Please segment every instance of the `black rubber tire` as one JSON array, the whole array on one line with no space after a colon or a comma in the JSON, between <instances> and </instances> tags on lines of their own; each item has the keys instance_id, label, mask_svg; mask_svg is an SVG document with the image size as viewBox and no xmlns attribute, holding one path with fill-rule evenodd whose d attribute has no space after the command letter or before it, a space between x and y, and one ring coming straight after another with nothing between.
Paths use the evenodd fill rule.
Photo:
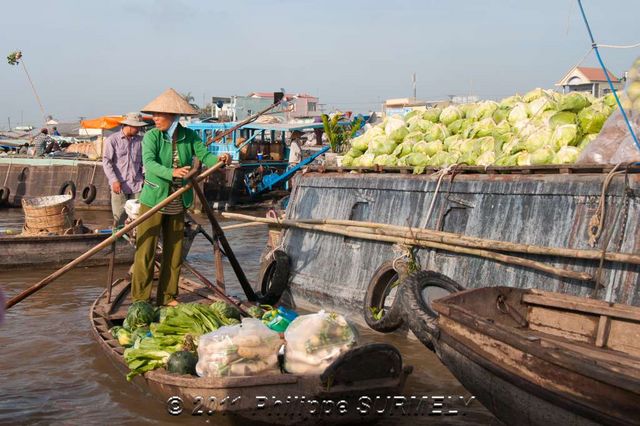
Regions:
<instances>
[{"instance_id":1,"label":"black rubber tire","mask_svg":"<svg viewBox=\"0 0 640 426\"><path fill-rule=\"evenodd\" d=\"M76 192L76 186L74 182L70 180L69 181L65 181L61 186L59 191L59 195L63 195L67 194L67 190L69 190L73 200L74 198L75 200Z\"/></svg>"},{"instance_id":2,"label":"black rubber tire","mask_svg":"<svg viewBox=\"0 0 640 426\"><path fill-rule=\"evenodd\" d=\"M402 285L398 286L394 300L391 306L380 319L374 318L370 307L383 308L384 302L392 290L391 285L398 276L397 272L393 269L393 261L386 261L377 269L369 283L365 295L363 307L363 313L365 321L369 327L378 332L387 333L395 331L403 324L402 309L399 297Z\"/></svg>"},{"instance_id":3,"label":"black rubber tire","mask_svg":"<svg viewBox=\"0 0 640 426\"><path fill-rule=\"evenodd\" d=\"M4 186L2 187L0 187L0 205L4 205L4 204L8 203L9 196L10 194L10 190L8 187Z\"/></svg>"},{"instance_id":4,"label":"black rubber tire","mask_svg":"<svg viewBox=\"0 0 640 426\"><path fill-rule=\"evenodd\" d=\"M273 259L261 267L261 272L259 278L260 292L257 292L258 300L260 304L273 305L277 303L288 286L290 271L290 258L283 250L276 250L273 254Z\"/></svg>"},{"instance_id":5,"label":"black rubber tire","mask_svg":"<svg viewBox=\"0 0 640 426\"><path fill-rule=\"evenodd\" d=\"M89 185L85 187L82 191L81 195L82 197L82 201L87 204L91 204L95 199L97 194L97 190L95 186L96 185L90 184Z\"/></svg>"},{"instance_id":6,"label":"black rubber tire","mask_svg":"<svg viewBox=\"0 0 640 426\"><path fill-rule=\"evenodd\" d=\"M410 329L423 344L429 349L434 350L434 346L433 341L438 339L438 332L435 322L438 316L437 312L430 306L431 300L425 300L423 291L428 287L434 287L443 290L442 293L453 293L464 290L463 286L444 275L433 271L418 271L407 278L404 283L404 288L401 294L402 314ZM436 298L442 297L446 294L436 296Z\"/></svg>"}]
</instances>

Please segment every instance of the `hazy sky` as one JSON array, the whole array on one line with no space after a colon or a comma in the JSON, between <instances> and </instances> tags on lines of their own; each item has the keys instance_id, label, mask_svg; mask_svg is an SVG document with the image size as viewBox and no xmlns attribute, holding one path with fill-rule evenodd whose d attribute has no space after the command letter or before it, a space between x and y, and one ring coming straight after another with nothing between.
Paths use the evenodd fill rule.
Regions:
<instances>
[{"instance_id":1,"label":"hazy sky","mask_svg":"<svg viewBox=\"0 0 640 426\"><path fill-rule=\"evenodd\" d=\"M252 91L273 91L283 87L289 92L308 92L318 96L328 110L335 107L364 111L375 107L386 98L411 96L411 72L417 72L418 98L433 100L454 94L498 98L538 87L552 87L591 47L575 0L421 0L386 1L366 0L249 0L207 1L169 0L51 1L3 0L0 45L4 57L16 48L22 50L28 68L47 112L61 121L138 110L167 87L193 94L199 104L204 96L245 95ZM632 44L640 42L640 0L583 0L597 41L610 44ZM25 123L39 124L42 118L22 68L0 63L0 128L7 127L7 116L15 126L23 113ZM602 50L609 69L620 76L640 53L638 49ZM582 65L596 65L595 57L592 53Z\"/></svg>"}]
</instances>

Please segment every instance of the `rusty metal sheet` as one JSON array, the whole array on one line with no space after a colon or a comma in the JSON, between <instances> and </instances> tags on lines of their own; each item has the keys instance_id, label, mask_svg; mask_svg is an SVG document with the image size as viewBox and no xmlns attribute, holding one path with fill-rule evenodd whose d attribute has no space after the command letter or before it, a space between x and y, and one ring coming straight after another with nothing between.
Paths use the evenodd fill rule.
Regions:
<instances>
[{"instance_id":1,"label":"rusty metal sheet","mask_svg":"<svg viewBox=\"0 0 640 426\"><path fill-rule=\"evenodd\" d=\"M544 246L589 249L589 223L597 208L606 174L532 174L528 175L500 174L465 174L443 177L439 187L436 176L389 173L367 174L337 173L308 173L297 177L286 215L292 219L352 219L442 230L477 237ZM293 292L309 297L311 302L345 312L361 313L366 287L374 272L382 263L396 257L391 244L288 228L284 235L285 249L292 258ZM416 254L423 268L441 272L468 288L499 285L527 288L531 287L577 295L592 296L595 284L556 277L525 268L508 265L477 257L421 248ZM634 196L640 186L640 174L628 174L629 205L624 206L625 177L614 177L607 190L604 235L611 232L609 250L638 253L640 242L636 221L640 213L640 205ZM598 291L597 298L640 306L639 266L605 262L602 277L605 288ZM598 262L519 254L523 257L545 262L557 267L570 268L595 274L598 268ZM604 237L595 246L600 249Z\"/></svg>"}]
</instances>

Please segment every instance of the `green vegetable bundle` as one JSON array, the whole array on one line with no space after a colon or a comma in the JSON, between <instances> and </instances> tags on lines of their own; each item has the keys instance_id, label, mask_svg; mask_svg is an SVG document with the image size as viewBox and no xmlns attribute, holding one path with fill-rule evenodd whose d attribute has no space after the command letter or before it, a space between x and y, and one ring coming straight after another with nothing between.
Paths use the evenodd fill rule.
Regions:
<instances>
[{"instance_id":1,"label":"green vegetable bundle","mask_svg":"<svg viewBox=\"0 0 640 426\"><path fill-rule=\"evenodd\" d=\"M134 376L159 368L166 367L171 355L184 349L188 351L196 350L185 345L185 341L196 341L202 335L217 329L222 326L235 324L239 323L240 313L238 309L218 300L209 306L204 304L192 303L181 304L174 307L166 307L156 311L147 302L137 302L131 305L125 321L125 327L115 327L110 331L119 341L122 346L128 347L124 353L124 358L130 370L126 380L131 380ZM139 327L130 330L134 324ZM152 322L155 318L159 322Z\"/></svg>"}]
</instances>

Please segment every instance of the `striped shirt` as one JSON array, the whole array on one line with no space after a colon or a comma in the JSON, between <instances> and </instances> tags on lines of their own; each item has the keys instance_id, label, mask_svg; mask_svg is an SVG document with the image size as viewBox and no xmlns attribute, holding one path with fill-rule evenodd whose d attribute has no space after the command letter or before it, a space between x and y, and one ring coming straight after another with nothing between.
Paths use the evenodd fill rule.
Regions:
<instances>
[{"instance_id":1,"label":"striped shirt","mask_svg":"<svg viewBox=\"0 0 640 426\"><path fill-rule=\"evenodd\" d=\"M184 212L184 206L182 200L182 195L173 200L159 211L163 214L170 215L179 214ZM182 178L174 177L171 185L169 195L182 187ZM175 140L173 142L173 165L174 169L180 167L179 162L179 158Z\"/></svg>"}]
</instances>

